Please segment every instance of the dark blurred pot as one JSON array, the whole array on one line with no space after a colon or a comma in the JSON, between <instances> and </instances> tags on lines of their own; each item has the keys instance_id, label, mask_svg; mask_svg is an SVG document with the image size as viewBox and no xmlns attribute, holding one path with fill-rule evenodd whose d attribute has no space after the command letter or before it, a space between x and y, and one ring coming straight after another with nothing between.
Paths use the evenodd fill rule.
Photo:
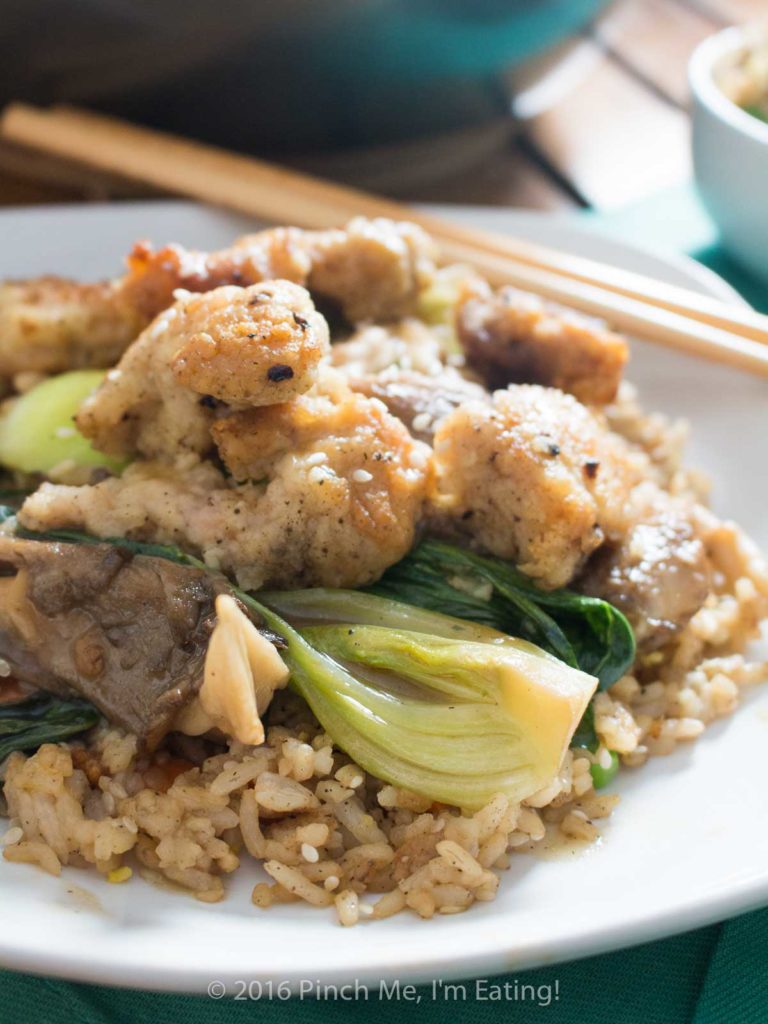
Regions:
<instances>
[{"instance_id":1,"label":"dark blurred pot","mask_svg":"<svg viewBox=\"0 0 768 1024\"><path fill-rule=\"evenodd\" d=\"M582 25L605 0L275 0L4 0L0 38L0 100L23 99L39 103L69 101L109 111L149 124L246 151L283 156L402 142L493 121L505 113L506 98L496 84L494 73L536 53Z\"/></svg>"}]
</instances>

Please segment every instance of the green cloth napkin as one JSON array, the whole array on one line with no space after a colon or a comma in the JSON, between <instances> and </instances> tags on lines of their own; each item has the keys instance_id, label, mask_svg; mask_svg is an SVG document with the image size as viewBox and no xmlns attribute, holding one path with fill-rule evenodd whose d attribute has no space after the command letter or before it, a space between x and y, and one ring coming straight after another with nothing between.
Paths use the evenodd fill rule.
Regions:
<instances>
[{"instance_id":1,"label":"green cloth napkin","mask_svg":"<svg viewBox=\"0 0 768 1024\"><path fill-rule=\"evenodd\" d=\"M352 1002L304 999L249 1002L140 992L65 982L0 971L0 1024L55 1024L125 1024L146 1020L164 1024L230 1024L258 1019L263 1024L319 1024L328 1020L360 1024L371 1017L383 1024L436 1024L451 1014L456 1022L495 1024L499 1021L557 1024L761 1024L768 1016L768 912L767 908L696 931L606 955L493 979L479 991L488 996L492 984L509 982L510 998L500 1001L478 998L472 982L466 984L466 998L448 1002L433 999L429 985L417 989L420 1001L380 1001L373 993L368 1001ZM675 188L610 216L590 215L600 227L637 244L662 250L689 253L726 278L756 306L768 312L768 288L746 274L718 247L715 233L690 188Z\"/></svg>"}]
</instances>

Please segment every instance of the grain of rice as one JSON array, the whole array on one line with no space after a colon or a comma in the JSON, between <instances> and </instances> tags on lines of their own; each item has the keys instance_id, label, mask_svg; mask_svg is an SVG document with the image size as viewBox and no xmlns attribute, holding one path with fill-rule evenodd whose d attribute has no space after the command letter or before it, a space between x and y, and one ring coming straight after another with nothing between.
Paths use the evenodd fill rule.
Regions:
<instances>
[{"instance_id":1,"label":"grain of rice","mask_svg":"<svg viewBox=\"0 0 768 1024\"><path fill-rule=\"evenodd\" d=\"M264 763L260 760L252 760L229 764L225 768L209 785L210 792L216 795L226 795L246 785L258 777L264 770Z\"/></svg>"},{"instance_id":2,"label":"grain of rice","mask_svg":"<svg viewBox=\"0 0 768 1024\"><path fill-rule=\"evenodd\" d=\"M14 845L21 841L24 835L23 829L19 826L13 826L6 831L0 838L0 846L5 847Z\"/></svg>"},{"instance_id":3,"label":"grain of rice","mask_svg":"<svg viewBox=\"0 0 768 1024\"><path fill-rule=\"evenodd\" d=\"M347 800L354 795L354 791L332 780L323 780L316 785L315 792L317 798L327 803L339 804Z\"/></svg>"},{"instance_id":4,"label":"grain of rice","mask_svg":"<svg viewBox=\"0 0 768 1024\"><path fill-rule=\"evenodd\" d=\"M322 845L328 841L330 832L327 824L315 822L308 825L299 826L296 830L296 837L299 842L309 844L316 847Z\"/></svg>"},{"instance_id":5,"label":"grain of rice","mask_svg":"<svg viewBox=\"0 0 768 1024\"><path fill-rule=\"evenodd\" d=\"M406 898L401 889L397 888L383 896L373 905L373 912L372 916L376 919L384 919L402 911L406 905Z\"/></svg>"},{"instance_id":6,"label":"grain of rice","mask_svg":"<svg viewBox=\"0 0 768 1024\"><path fill-rule=\"evenodd\" d=\"M444 840L436 844L436 850L444 860L459 871L466 878L466 884L471 885L480 881L484 873L482 865L465 850L456 843L450 840Z\"/></svg>"},{"instance_id":7,"label":"grain of rice","mask_svg":"<svg viewBox=\"0 0 768 1024\"><path fill-rule=\"evenodd\" d=\"M362 785L364 778L359 768L353 764L343 765L335 774L335 777L342 785L351 789L355 789Z\"/></svg>"},{"instance_id":8,"label":"grain of rice","mask_svg":"<svg viewBox=\"0 0 768 1024\"><path fill-rule=\"evenodd\" d=\"M290 893L316 906L327 906L331 901L331 896L327 891L311 882L298 870L273 860L264 861L263 867L280 885Z\"/></svg>"},{"instance_id":9,"label":"grain of rice","mask_svg":"<svg viewBox=\"0 0 768 1024\"><path fill-rule=\"evenodd\" d=\"M317 807L318 803L316 796L298 782L271 772L263 772L257 779L254 789L257 802L262 807L278 813L292 813Z\"/></svg>"},{"instance_id":10,"label":"grain of rice","mask_svg":"<svg viewBox=\"0 0 768 1024\"><path fill-rule=\"evenodd\" d=\"M61 875L61 863L55 852L47 843L36 841L23 841L3 848L4 859L11 862L37 865L49 874L56 876Z\"/></svg>"},{"instance_id":11,"label":"grain of rice","mask_svg":"<svg viewBox=\"0 0 768 1024\"><path fill-rule=\"evenodd\" d=\"M334 900L338 916L339 922L344 926L351 926L357 923L359 919L359 898L357 893L349 889L345 889L336 896Z\"/></svg>"}]
</instances>

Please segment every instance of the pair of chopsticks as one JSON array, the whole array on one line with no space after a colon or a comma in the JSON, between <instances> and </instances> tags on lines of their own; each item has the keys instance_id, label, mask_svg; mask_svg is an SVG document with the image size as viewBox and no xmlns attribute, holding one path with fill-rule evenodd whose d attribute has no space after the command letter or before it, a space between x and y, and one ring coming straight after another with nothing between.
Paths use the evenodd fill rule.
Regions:
<instances>
[{"instance_id":1,"label":"pair of chopsticks","mask_svg":"<svg viewBox=\"0 0 768 1024\"><path fill-rule=\"evenodd\" d=\"M643 339L768 377L768 316L647 277L522 240L459 226L379 197L317 179L255 159L73 108L57 107L43 110L15 103L6 109L0 121L0 137L82 164L271 221L311 228L337 227L356 215L416 221L438 241L445 261L469 263L495 284L511 284L609 321L612 327Z\"/></svg>"}]
</instances>

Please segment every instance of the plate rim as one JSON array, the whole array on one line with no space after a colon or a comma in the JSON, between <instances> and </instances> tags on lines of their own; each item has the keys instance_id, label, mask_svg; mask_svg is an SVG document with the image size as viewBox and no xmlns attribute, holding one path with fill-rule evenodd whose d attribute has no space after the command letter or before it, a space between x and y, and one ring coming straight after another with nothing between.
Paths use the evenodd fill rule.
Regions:
<instances>
[{"instance_id":1,"label":"plate rim","mask_svg":"<svg viewBox=\"0 0 768 1024\"><path fill-rule=\"evenodd\" d=\"M544 937L521 953L501 944L491 927L484 942L468 956L458 951L462 936L457 936L457 952L446 962L442 945L437 953L426 952L423 961L321 970L322 982L340 983L355 977L373 984L396 973L401 982L426 983L437 974L447 980L523 970L579 959L680 933L751 909L768 901L768 872L760 879L749 878L730 883L726 890L710 895L705 902L692 898L661 913L656 910L634 917L629 926L620 920L587 933L586 938L575 929L557 938L555 949L548 947L549 940ZM94 961L73 950L40 951L15 948L0 932L0 966L35 974L137 989L176 992L203 992L208 979L196 963L181 969L162 964L123 967L108 957ZM717 274L686 256L656 252L600 231L599 225L580 222L572 215L489 207L448 207L429 204L423 207L437 213L459 212L461 216L500 215L500 228L503 232L503 215L514 215L519 224L544 220L559 224L575 238L580 234L598 235L620 249L641 251L659 262L674 265L692 279L691 287L729 301L747 305L743 297ZM117 208L160 207L211 209L186 200L152 199L87 204L65 203L29 207L19 206L0 209L0 224L10 216L33 216L43 219L52 212L108 214ZM284 971L286 981L296 986L307 973L306 966ZM243 974L242 967L235 967L227 978L227 971L219 972L227 984ZM258 968L249 968L248 977L260 978ZM450 930L455 919L448 918L440 925ZM571 937L572 945L568 953L562 950Z\"/></svg>"}]
</instances>

